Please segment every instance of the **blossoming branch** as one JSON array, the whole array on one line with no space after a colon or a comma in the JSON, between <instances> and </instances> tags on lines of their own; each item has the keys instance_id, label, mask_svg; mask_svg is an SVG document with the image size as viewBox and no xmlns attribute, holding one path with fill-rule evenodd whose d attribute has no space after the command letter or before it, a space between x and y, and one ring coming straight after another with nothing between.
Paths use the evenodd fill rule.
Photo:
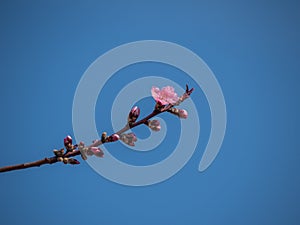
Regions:
<instances>
[{"instance_id":1,"label":"blossoming branch","mask_svg":"<svg viewBox=\"0 0 300 225\"><path fill-rule=\"evenodd\" d=\"M99 146L105 143L119 141L121 141L130 146L134 146L136 141L138 140L136 136L133 132L126 132L129 130L140 125L145 125L154 131L160 131L161 127L159 120L150 120L155 116L164 112L168 112L185 120L188 116L188 112L184 109L176 108L181 103L190 96L194 89L189 89L188 85L186 85L186 89L182 96L178 97L178 96L173 87L169 86L163 87L161 90L157 87L152 87L151 94L155 101L155 105L153 111L147 116L139 120L140 110L138 106L134 106L129 113L126 125L116 133L109 135L105 132L102 133L100 140L95 140L91 145L87 146L82 142L73 145L73 140L71 136L64 137L64 148L53 150L54 156L47 158L32 162L9 166L0 168L0 172L4 172L32 167L38 167L45 164L51 164L59 162L66 164L76 165L81 163L73 157L80 155L83 160L85 160L89 157L93 156L98 157L104 157L104 152Z\"/></svg>"}]
</instances>

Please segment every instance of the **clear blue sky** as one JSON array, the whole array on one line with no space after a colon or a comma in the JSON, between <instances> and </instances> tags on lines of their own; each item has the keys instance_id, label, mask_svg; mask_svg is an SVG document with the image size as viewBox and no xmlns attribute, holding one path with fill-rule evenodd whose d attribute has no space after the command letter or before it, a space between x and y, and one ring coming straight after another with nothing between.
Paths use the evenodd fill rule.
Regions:
<instances>
[{"instance_id":1,"label":"clear blue sky","mask_svg":"<svg viewBox=\"0 0 300 225\"><path fill-rule=\"evenodd\" d=\"M0 1L0 53L1 151L0 166L36 160L51 155L52 149L61 147L63 139L67 134L72 134L72 103L77 84L84 72L95 59L107 51L119 45L129 42L148 39L171 41L189 48L201 57L214 72L223 90L227 106L228 118L227 133L220 153L210 168L203 173L199 173L197 169L209 135L210 125L209 110L203 94L198 86L193 96L198 102L202 132L197 150L187 165L172 178L159 184L145 187L131 187L115 184L99 176L85 163L73 167L60 164L1 174L0 213L0 224L22 225L85 224L160 225L171 224L208 225L299 224L299 191L300 187L299 172L299 75L300 5L295 1L214 1L117 1ZM163 75L184 85L186 81L185 75L171 68L148 63L126 68L119 72L131 74L133 79L151 72ZM152 153L141 154L124 149L112 149L115 156L133 163L146 163L158 161L170 154L170 149L160 147ZM127 82L116 75L102 95L109 96L109 87L114 87L114 91L119 89ZM104 121L109 112L108 108L101 119L97 119L98 130L111 130L109 121ZM97 114L102 113L102 107L111 107L110 99L97 104ZM170 132L167 142L171 145L177 134ZM143 128L136 130L142 135L148 135ZM143 114L149 109L143 106ZM172 119L166 116L166 122Z\"/></svg>"}]
</instances>

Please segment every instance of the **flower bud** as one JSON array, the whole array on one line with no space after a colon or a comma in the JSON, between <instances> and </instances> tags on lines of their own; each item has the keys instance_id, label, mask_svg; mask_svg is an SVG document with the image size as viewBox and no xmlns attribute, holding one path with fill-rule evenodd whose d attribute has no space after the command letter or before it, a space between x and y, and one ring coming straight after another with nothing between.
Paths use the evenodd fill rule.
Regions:
<instances>
[{"instance_id":1,"label":"flower bud","mask_svg":"<svg viewBox=\"0 0 300 225\"><path fill-rule=\"evenodd\" d=\"M54 149L53 152L55 155L55 156L59 157L63 155L64 153L64 149L63 148L59 150Z\"/></svg>"},{"instance_id":2,"label":"flower bud","mask_svg":"<svg viewBox=\"0 0 300 225\"><path fill-rule=\"evenodd\" d=\"M120 140L124 142L126 144L130 146L135 146L135 143L133 143L137 141L136 135L133 133L125 133L127 134L122 134L120 138Z\"/></svg>"},{"instance_id":3,"label":"flower bud","mask_svg":"<svg viewBox=\"0 0 300 225\"><path fill-rule=\"evenodd\" d=\"M67 151L73 151L75 148L76 147L72 145L72 140L71 136L68 135L65 139L64 137L64 144Z\"/></svg>"},{"instance_id":4,"label":"flower bud","mask_svg":"<svg viewBox=\"0 0 300 225\"><path fill-rule=\"evenodd\" d=\"M103 132L101 138L102 143L105 143L106 142L107 134L106 132Z\"/></svg>"},{"instance_id":5,"label":"flower bud","mask_svg":"<svg viewBox=\"0 0 300 225\"><path fill-rule=\"evenodd\" d=\"M183 109L179 109L178 117L179 116L181 118L186 119L188 116L188 112L187 111Z\"/></svg>"},{"instance_id":6,"label":"flower bud","mask_svg":"<svg viewBox=\"0 0 300 225\"><path fill-rule=\"evenodd\" d=\"M57 161L62 162L63 160L63 158L61 157L57 157Z\"/></svg>"},{"instance_id":7,"label":"flower bud","mask_svg":"<svg viewBox=\"0 0 300 225\"><path fill-rule=\"evenodd\" d=\"M148 125L149 128L154 131L160 131L161 128L160 123L158 120L149 120L147 125Z\"/></svg>"},{"instance_id":8,"label":"flower bud","mask_svg":"<svg viewBox=\"0 0 300 225\"><path fill-rule=\"evenodd\" d=\"M186 110L182 109L175 108L171 108L167 111L179 117L180 118L186 119L188 116L188 112Z\"/></svg>"},{"instance_id":9,"label":"flower bud","mask_svg":"<svg viewBox=\"0 0 300 225\"><path fill-rule=\"evenodd\" d=\"M84 160L87 160L87 153L84 142L80 142L78 145L78 150L79 150L81 154L81 158Z\"/></svg>"},{"instance_id":10,"label":"flower bud","mask_svg":"<svg viewBox=\"0 0 300 225\"><path fill-rule=\"evenodd\" d=\"M78 145L78 150L81 151L83 150L85 146L84 142L80 142Z\"/></svg>"},{"instance_id":11,"label":"flower bud","mask_svg":"<svg viewBox=\"0 0 300 225\"><path fill-rule=\"evenodd\" d=\"M136 121L140 114L140 109L136 106L134 106L131 110L128 116L128 123L134 123Z\"/></svg>"},{"instance_id":12,"label":"flower bud","mask_svg":"<svg viewBox=\"0 0 300 225\"><path fill-rule=\"evenodd\" d=\"M83 160L87 160L87 155L84 153L86 152L80 151L81 155L81 157Z\"/></svg>"},{"instance_id":13,"label":"flower bud","mask_svg":"<svg viewBox=\"0 0 300 225\"><path fill-rule=\"evenodd\" d=\"M64 145L67 147L70 143L72 146L72 140L71 136L68 135L68 137L67 135L65 139L64 137Z\"/></svg>"},{"instance_id":14,"label":"flower bud","mask_svg":"<svg viewBox=\"0 0 300 225\"><path fill-rule=\"evenodd\" d=\"M103 157L104 155L103 151L99 148L97 147L90 147L89 149L95 156L99 157Z\"/></svg>"},{"instance_id":15,"label":"flower bud","mask_svg":"<svg viewBox=\"0 0 300 225\"><path fill-rule=\"evenodd\" d=\"M73 165L80 164L80 162L74 158L68 158L68 163Z\"/></svg>"},{"instance_id":16,"label":"flower bud","mask_svg":"<svg viewBox=\"0 0 300 225\"><path fill-rule=\"evenodd\" d=\"M108 137L108 142L114 142L120 139L120 138L118 134L114 134Z\"/></svg>"}]
</instances>

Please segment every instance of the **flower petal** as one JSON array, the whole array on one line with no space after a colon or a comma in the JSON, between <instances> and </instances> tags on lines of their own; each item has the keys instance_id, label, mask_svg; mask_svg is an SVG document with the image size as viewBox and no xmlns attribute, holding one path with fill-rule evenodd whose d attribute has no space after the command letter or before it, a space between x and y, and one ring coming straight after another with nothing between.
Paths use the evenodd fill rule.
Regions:
<instances>
[{"instance_id":1,"label":"flower petal","mask_svg":"<svg viewBox=\"0 0 300 225\"><path fill-rule=\"evenodd\" d=\"M151 90L152 97L157 101L158 100L159 100L160 93L160 89L157 87L153 86Z\"/></svg>"}]
</instances>

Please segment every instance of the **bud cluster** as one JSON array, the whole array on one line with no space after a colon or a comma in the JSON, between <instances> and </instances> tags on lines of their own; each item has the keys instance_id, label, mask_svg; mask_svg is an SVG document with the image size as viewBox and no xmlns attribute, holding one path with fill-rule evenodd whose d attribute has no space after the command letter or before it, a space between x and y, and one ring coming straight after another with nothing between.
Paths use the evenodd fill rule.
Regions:
<instances>
[{"instance_id":1,"label":"bud cluster","mask_svg":"<svg viewBox=\"0 0 300 225\"><path fill-rule=\"evenodd\" d=\"M80 162L74 158L65 157L64 149L63 148L59 150L54 149L53 152L57 158L57 161L63 162L65 164L70 164L74 165L76 164L80 164Z\"/></svg>"}]
</instances>

